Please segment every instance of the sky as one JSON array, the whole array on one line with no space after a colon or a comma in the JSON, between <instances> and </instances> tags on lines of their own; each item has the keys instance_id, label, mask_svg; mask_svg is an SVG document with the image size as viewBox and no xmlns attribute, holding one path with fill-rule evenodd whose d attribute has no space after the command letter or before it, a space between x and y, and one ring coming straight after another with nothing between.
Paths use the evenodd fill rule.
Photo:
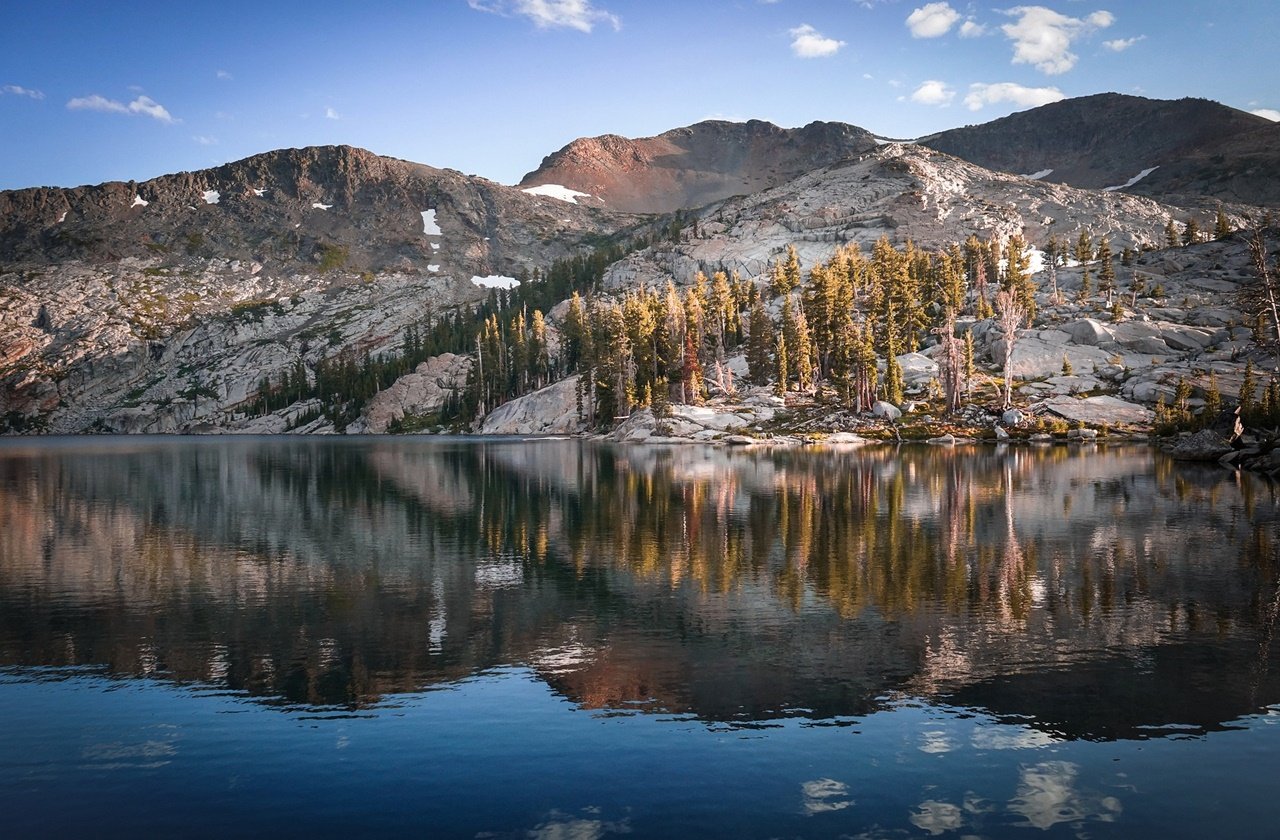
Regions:
<instances>
[{"instance_id":1,"label":"sky","mask_svg":"<svg viewBox=\"0 0 1280 840\"><path fill-rule=\"evenodd\" d=\"M1280 31L1280 4L1272 0L1161 0L1047 0L1043 6L909 0L413 0L352 2L243 0L9 0L0 9L0 189L89 184L201 169L278 148L340 143L511 184L574 138L609 133L641 138L706 119L763 119L788 128L822 120L853 123L885 137L910 138L995 118L1059 99L1110 91L1160 98L1203 97L1280 121L1280 61L1275 60L1274 35Z\"/></svg>"}]
</instances>

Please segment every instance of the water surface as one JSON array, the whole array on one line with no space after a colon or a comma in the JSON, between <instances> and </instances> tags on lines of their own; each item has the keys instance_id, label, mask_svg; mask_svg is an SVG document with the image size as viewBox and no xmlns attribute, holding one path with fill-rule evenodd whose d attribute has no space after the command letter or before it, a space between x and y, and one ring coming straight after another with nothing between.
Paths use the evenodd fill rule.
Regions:
<instances>
[{"instance_id":1,"label":"water surface","mask_svg":"<svg viewBox=\"0 0 1280 840\"><path fill-rule=\"evenodd\" d=\"M702 836L1269 837L1280 815L1280 656L1271 645L1280 599L1280 502L1274 485L1214 467L1177 465L1146 448L873 448L835 452L609 447L576 441L183 439L10 440L0 445L0 809L13 836L144 833L593 837Z\"/></svg>"}]
</instances>

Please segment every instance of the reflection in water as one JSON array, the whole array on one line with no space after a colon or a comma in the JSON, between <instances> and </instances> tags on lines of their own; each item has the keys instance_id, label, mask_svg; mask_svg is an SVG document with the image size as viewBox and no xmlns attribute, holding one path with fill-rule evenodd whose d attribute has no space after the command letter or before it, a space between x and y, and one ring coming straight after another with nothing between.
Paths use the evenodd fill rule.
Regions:
<instances>
[{"instance_id":1,"label":"reflection in water","mask_svg":"<svg viewBox=\"0 0 1280 840\"><path fill-rule=\"evenodd\" d=\"M0 807L35 807L5 827L48 835L53 812L68 834L92 832L105 812L165 834L186 833L195 819L212 835L236 834L246 823L286 833L568 837L643 836L1017 835L1032 827L1051 835L1206 832L1245 836L1280 815L1255 789L1280 769L1272 740L1280 693L1274 636L1280 604L1279 503L1273 485L1217 468L1177 467L1146 448L873 448L836 452L613 447L581 443L144 439L0 444L0 757ZM1202 783L1215 801L1197 822L1168 804L1194 801ZM1186 786L1160 762L1200 771Z\"/></svg>"},{"instance_id":2,"label":"reflection in water","mask_svg":"<svg viewBox=\"0 0 1280 840\"><path fill-rule=\"evenodd\" d=\"M283 702L357 707L503 665L528 664L558 691L587 709L660 709L728 723L798 715L814 718L867 714L895 691L1029 717L1028 727L984 735L1003 746L1042 745L1058 738L1148 737L1167 723L1211 729L1280 698L1271 643L1277 612L1277 501L1271 486L1218 469L1179 469L1146 449L866 449L850 452L742 452L700 447L620 449L564 441L531 444L272 441L8 446L0 452L0 659L10 665L105 665L109 672L213 683ZM951 745L924 732L925 752L946 752Z\"/></svg>"},{"instance_id":3,"label":"reflection in water","mask_svg":"<svg viewBox=\"0 0 1280 840\"><path fill-rule=\"evenodd\" d=\"M1113 822L1122 811L1119 801L1113 797L1079 791L1075 785L1079 768L1073 763L1061 761L1050 761L1023 768L1016 796L1010 803L1009 810L1024 817L1031 826L1041 829L1047 829L1058 823L1074 823L1089 819L1095 819L1102 822Z\"/></svg>"}]
</instances>

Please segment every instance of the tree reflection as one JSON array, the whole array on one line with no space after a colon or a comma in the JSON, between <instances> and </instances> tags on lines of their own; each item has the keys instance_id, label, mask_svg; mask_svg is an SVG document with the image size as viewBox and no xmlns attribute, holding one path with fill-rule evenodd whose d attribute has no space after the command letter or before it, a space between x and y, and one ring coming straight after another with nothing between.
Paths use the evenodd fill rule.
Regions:
<instances>
[{"instance_id":1,"label":"tree reflection","mask_svg":"<svg viewBox=\"0 0 1280 840\"><path fill-rule=\"evenodd\" d=\"M1180 469L1144 448L1074 449L880 447L833 451L625 448L573 443L239 442L22 449L0 453L0 659L10 665L106 665L112 672L210 682L285 702L358 706L502 665L525 664L584 707L659 708L738 722L804 711L814 717L866 713L891 691L955 698L1002 713L1029 714L1069 737L1123 737L1145 724L1175 721L1217 725L1280 695L1271 664L1280 589L1274 487L1218 469ZM1103 691L1134 672L1147 717L1068 709L1062 698ZM1203 686L1236 686L1209 696Z\"/></svg>"}]
</instances>

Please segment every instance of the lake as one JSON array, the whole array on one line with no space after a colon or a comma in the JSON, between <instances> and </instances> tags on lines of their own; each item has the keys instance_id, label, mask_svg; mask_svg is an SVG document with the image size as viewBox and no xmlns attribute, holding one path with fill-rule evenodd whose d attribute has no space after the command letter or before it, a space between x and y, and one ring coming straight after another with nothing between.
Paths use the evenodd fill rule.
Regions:
<instances>
[{"instance_id":1,"label":"lake","mask_svg":"<svg viewBox=\"0 0 1280 840\"><path fill-rule=\"evenodd\" d=\"M1280 492L1266 480L1212 466L1176 464L1147 446L885 447L833 450L618 447L588 442L433 439L87 438L0 441L0 831L8 836L249 835L595 838L608 837L1273 837L1280 819L1280 644L1272 644L1280 606Z\"/></svg>"}]
</instances>

